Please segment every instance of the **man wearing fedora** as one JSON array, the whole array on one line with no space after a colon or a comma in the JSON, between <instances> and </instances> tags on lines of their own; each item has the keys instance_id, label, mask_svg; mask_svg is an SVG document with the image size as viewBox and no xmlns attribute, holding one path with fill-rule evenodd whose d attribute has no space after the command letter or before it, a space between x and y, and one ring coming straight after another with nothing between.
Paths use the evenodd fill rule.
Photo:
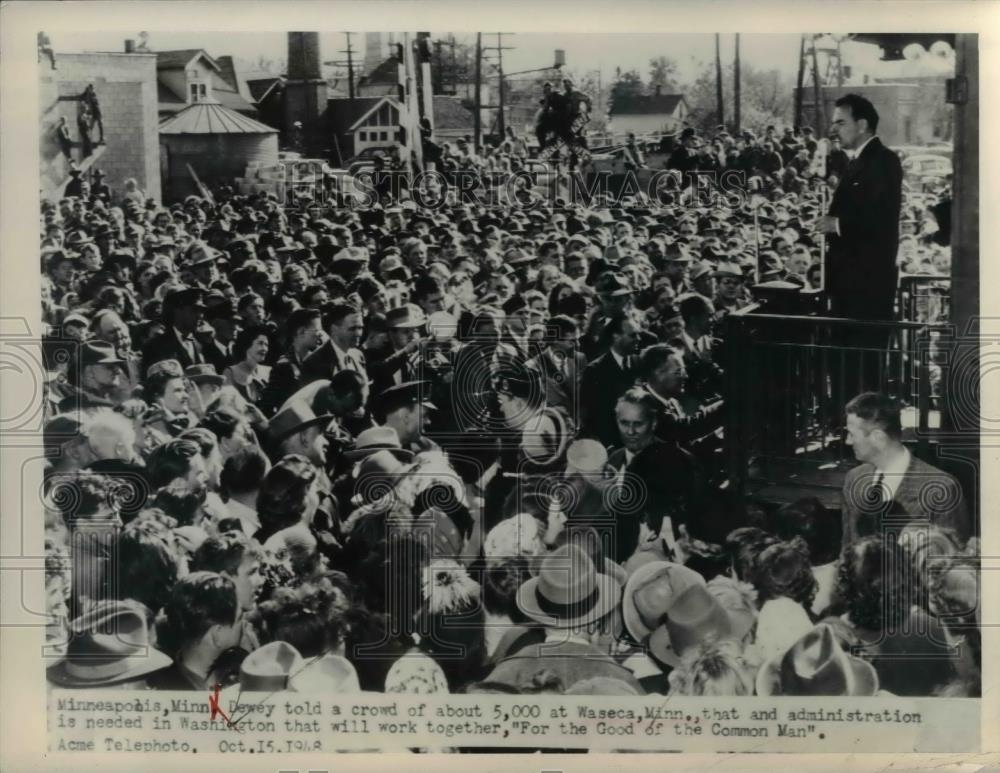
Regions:
<instances>
[{"instance_id":1,"label":"man wearing fedora","mask_svg":"<svg viewBox=\"0 0 1000 773\"><path fill-rule=\"evenodd\" d=\"M549 670L567 687L585 679L604 677L626 683L640 695L645 694L635 675L595 645L615 629L621 589L614 577L597 572L590 557L581 546L570 544L556 549L543 560L537 575L523 583L517 592L516 604L522 614L545 629L545 642L528 645L499 661L486 680L516 687L530 683L539 672Z\"/></svg>"},{"instance_id":2,"label":"man wearing fedora","mask_svg":"<svg viewBox=\"0 0 1000 773\"><path fill-rule=\"evenodd\" d=\"M143 690L147 688L147 679L171 666L173 659L154 647L145 615L135 606L127 601L111 600L101 602L71 622L66 653L47 668L46 678L52 685L65 689L86 689Z\"/></svg>"},{"instance_id":3,"label":"man wearing fedora","mask_svg":"<svg viewBox=\"0 0 1000 773\"><path fill-rule=\"evenodd\" d=\"M605 351L602 335L607 324L613 317L626 311L632 307L633 291L626 278L622 273L615 271L606 271L596 278L595 289L600 303L594 310L581 340L581 345L586 356L592 360Z\"/></svg>"},{"instance_id":4,"label":"man wearing fedora","mask_svg":"<svg viewBox=\"0 0 1000 773\"><path fill-rule=\"evenodd\" d=\"M412 381L390 387L378 395L373 406L373 415L381 424L394 430L402 448L414 451L429 450L437 445L424 435L431 422L431 411L436 411L436 406L428 400L429 381Z\"/></svg>"},{"instance_id":5,"label":"man wearing fedora","mask_svg":"<svg viewBox=\"0 0 1000 773\"><path fill-rule=\"evenodd\" d=\"M871 697L880 693L879 678L875 668L868 661L850 654L842 648L830 625L821 624L814 627L798 640L779 658L771 658L760 667L756 677L756 693L761 696L818 696Z\"/></svg>"},{"instance_id":6,"label":"man wearing fedora","mask_svg":"<svg viewBox=\"0 0 1000 773\"><path fill-rule=\"evenodd\" d=\"M325 468L328 443L324 431L334 418L331 414L316 415L310 407L303 402L291 402L275 414L269 422L267 437L272 450L271 457L275 461L289 454L298 454L308 459L321 471Z\"/></svg>"},{"instance_id":7,"label":"man wearing fedora","mask_svg":"<svg viewBox=\"0 0 1000 773\"><path fill-rule=\"evenodd\" d=\"M184 371L184 375L187 380L194 384L198 391L201 400L196 401L193 408L199 417L204 414L205 410L218 396L225 381L224 377L218 374L213 365L205 363L188 366Z\"/></svg>"},{"instance_id":8,"label":"man wearing fedora","mask_svg":"<svg viewBox=\"0 0 1000 773\"><path fill-rule=\"evenodd\" d=\"M415 304L408 303L386 312L386 327L388 331L388 340L385 345L375 349L367 349L365 353L372 394L380 394L392 386L415 380L418 376L417 358L421 347L421 335L426 323L426 318L422 310Z\"/></svg>"},{"instance_id":9,"label":"man wearing fedora","mask_svg":"<svg viewBox=\"0 0 1000 773\"><path fill-rule=\"evenodd\" d=\"M164 332L150 339L143 348L142 371L146 373L151 365L164 360L176 360L183 367L205 362L202 348L195 335L204 313L203 291L197 288L186 288L168 292L163 303L163 318L166 328Z\"/></svg>"},{"instance_id":10,"label":"man wearing fedora","mask_svg":"<svg viewBox=\"0 0 1000 773\"><path fill-rule=\"evenodd\" d=\"M102 341L88 341L80 344L78 356L71 362L68 374L68 383L64 388L66 395L59 404L60 413L83 408L108 407L116 407L121 401L120 387L127 377L125 371L127 364L112 345Z\"/></svg>"},{"instance_id":11,"label":"man wearing fedora","mask_svg":"<svg viewBox=\"0 0 1000 773\"><path fill-rule=\"evenodd\" d=\"M500 411L506 426L516 434L517 453L514 472L530 474L562 469L568 448L575 434L574 421L563 409L546 405L541 380L537 371L523 369L502 369L497 374L494 387Z\"/></svg>"}]
</instances>

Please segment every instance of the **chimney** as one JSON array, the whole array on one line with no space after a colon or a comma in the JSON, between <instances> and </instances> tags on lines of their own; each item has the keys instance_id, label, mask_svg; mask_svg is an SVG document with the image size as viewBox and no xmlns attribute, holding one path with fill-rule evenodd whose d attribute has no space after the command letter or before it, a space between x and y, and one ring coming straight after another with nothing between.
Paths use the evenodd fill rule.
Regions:
<instances>
[{"instance_id":1,"label":"chimney","mask_svg":"<svg viewBox=\"0 0 1000 773\"><path fill-rule=\"evenodd\" d=\"M293 124L298 121L302 123L303 151L307 157L316 157L326 153L329 142L326 129L324 116L327 109L327 82L322 78L319 39L318 32L287 32L287 80L284 93L284 126L286 143L293 135Z\"/></svg>"},{"instance_id":2,"label":"chimney","mask_svg":"<svg viewBox=\"0 0 1000 773\"><path fill-rule=\"evenodd\" d=\"M288 32L288 55L287 76L289 80L308 80L319 79L321 76L318 32Z\"/></svg>"},{"instance_id":3,"label":"chimney","mask_svg":"<svg viewBox=\"0 0 1000 773\"><path fill-rule=\"evenodd\" d=\"M657 96L661 96L661 88L662 88L661 84L657 84L655 87L655 95Z\"/></svg>"},{"instance_id":4,"label":"chimney","mask_svg":"<svg viewBox=\"0 0 1000 773\"><path fill-rule=\"evenodd\" d=\"M126 39L124 42L124 53L134 53L135 47L135 41L132 39Z\"/></svg>"}]
</instances>

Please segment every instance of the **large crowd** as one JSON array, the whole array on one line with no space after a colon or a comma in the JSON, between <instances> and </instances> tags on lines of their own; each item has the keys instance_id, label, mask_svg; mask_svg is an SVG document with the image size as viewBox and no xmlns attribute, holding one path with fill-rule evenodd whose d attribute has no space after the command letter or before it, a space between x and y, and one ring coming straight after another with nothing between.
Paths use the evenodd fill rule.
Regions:
<instances>
[{"instance_id":1,"label":"large crowd","mask_svg":"<svg viewBox=\"0 0 1000 773\"><path fill-rule=\"evenodd\" d=\"M638 194L608 207L539 198L529 207L486 208L458 201L429 210L404 190L364 210L330 204L284 208L272 193L241 195L224 186L167 206L146 196L133 181L111 191L98 174L75 176L63 199L42 201L40 223L46 367L44 500L51 684L63 687L129 687L211 691L216 684L257 690L678 695L978 695L980 657L974 539L925 522L841 541L841 517L806 498L772 511L727 497L723 458L726 365L719 344L725 316L752 303L756 278L814 287L820 282L819 238L812 233L824 186L835 186L840 157L831 153L827 180L809 177L817 144L807 133L769 129L760 136L685 133L670 165L679 170L739 167L762 201L757 210L658 204ZM932 209L944 192L906 191L899 260L905 274L948 272ZM468 141L440 147L442 169L518 171L527 146L512 134L504 143L477 153Z\"/></svg>"}]
</instances>

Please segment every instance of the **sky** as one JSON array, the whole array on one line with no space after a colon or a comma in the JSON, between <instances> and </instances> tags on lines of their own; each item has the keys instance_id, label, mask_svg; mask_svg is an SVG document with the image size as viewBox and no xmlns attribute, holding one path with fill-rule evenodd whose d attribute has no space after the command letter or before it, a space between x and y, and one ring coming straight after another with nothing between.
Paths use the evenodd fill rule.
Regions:
<instances>
[{"instance_id":1,"label":"sky","mask_svg":"<svg viewBox=\"0 0 1000 773\"><path fill-rule=\"evenodd\" d=\"M691 82L704 64L714 61L714 34L570 34L520 33L503 37L503 45L513 47L503 52L505 71L510 72L544 67L552 63L556 48L566 51L566 68L579 74L600 68L605 84L613 80L616 66L625 70L636 69L646 79L650 59L664 55L677 61L681 82ZM213 32L167 32L158 30L149 34L149 47L154 50L203 48L212 55L231 55L247 63L255 63L260 56L276 62L286 59L286 36L284 32L253 33ZM757 69L776 69L792 78L796 76L799 36L790 34L742 34L741 39L741 61ZM137 30L131 34L114 31L52 35L55 51L122 51L125 37L139 38ZM847 41L843 46L844 61L858 72L866 72L874 77L884 75L892 65L878 61L879 51L875 46ZM346 38L343 33L327 33L320 35L321 51L324 61L345 59ZM734 34L726 33L721 36L721 55L724 66L733 60ZM357 58L363 58L364 34L352 35L352 44L358 49ZM484 46L497 46L495 33L484 33ZM455 38L473 43L476 36L461 32ZM432 38L448 39L449 32L432 32ZM892 74L900 74L896 65ZM488 56L495 57L495 52L487 52Z\"/></svg>"}]
</instances>

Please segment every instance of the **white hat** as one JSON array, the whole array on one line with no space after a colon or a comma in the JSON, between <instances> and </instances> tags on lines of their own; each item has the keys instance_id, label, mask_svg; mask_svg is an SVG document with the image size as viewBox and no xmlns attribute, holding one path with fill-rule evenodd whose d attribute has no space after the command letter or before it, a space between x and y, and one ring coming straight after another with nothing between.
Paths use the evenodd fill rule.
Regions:
<instances>
[{"instance_id":1,"label":"white hat","mask_svg":"<svg viewBox=\"0 0 1000 773\"><path fill-rule=\"evenodd\" d=\"M782 597L767 601L762 607L758 616L755 645L763 661L779 659L798 641L814 627L809 615L801 605L790 599Z\"/></svg>"},{"instance_id":2,"label":"white hat","mask_svg":"<svg viewBox=\"0 0 1000 773\"><path fill-rule=\"evenodd\" d=\"M328 694L344 694L361 692L358 676L353 664L344 657L334 654L326 654L314 660L306 660L298 670L290 674L287 687L294 692L322 692Z\"/></svg>"},{"instance_id":3,"label":"white hat","mask_svg":"<svg viewBox=\"0 0 1000 773\"><path fill-rule=\"evenodd\" d=\"M487 559L499 559L511 557L530 557L544 555L546 550L539 531L539 523L535 517L527 513L523 513L500 522L488 532L484 545L484 552Z\"/></svg>"},{"instance_id":4,"label":"white hat","mask_svg":"<svg viewBox=\"0 0 1000 773\"><path fill-rule=\"evenodd\" d=\"M602 474L608 462L608 456L605 447L596 440L588 439L580 439L574 441L567 450L567 472L585 474Z\"/></svg>"},{"instance_id":5,"label":"white hat","mask_svg":"<svg viewBox=\"0 0 1000 773\"><path fill-rule=\"evenodd\" d=\"M385 693L428 694L450 693L445 673L436 662L424 653L410 652L405 654L394 663L386 677Z\"/></svg>"}]
</instances>

